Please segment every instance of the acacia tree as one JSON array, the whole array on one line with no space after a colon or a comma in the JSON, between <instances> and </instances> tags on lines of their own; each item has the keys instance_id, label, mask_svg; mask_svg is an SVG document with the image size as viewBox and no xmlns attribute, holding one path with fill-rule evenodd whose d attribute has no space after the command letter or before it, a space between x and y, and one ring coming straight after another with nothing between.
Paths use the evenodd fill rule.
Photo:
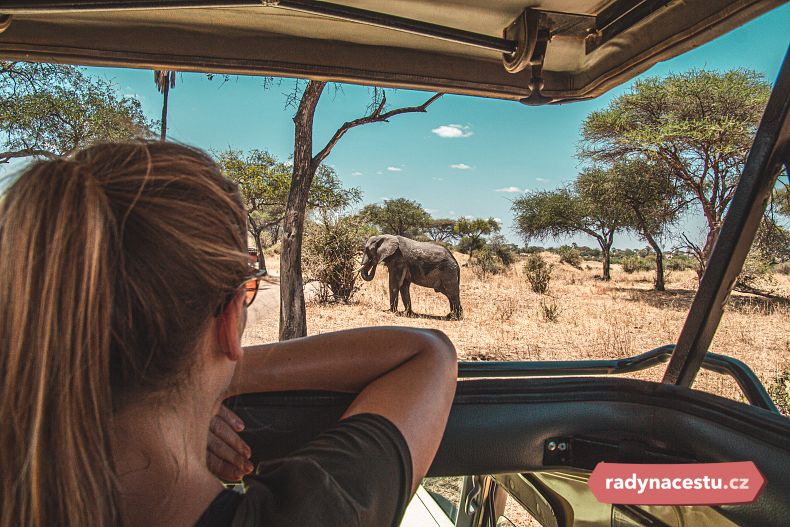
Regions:
<instances>
[{"instance_id":1,"label":"acacia tree","mask_svg":"<svg viewBox=\"0 0 790 527\"><path fill-rule=\"evenodd\" d=\"M418 202L402 198L384 200L383 205L373 204L367 205L360 211L360 215L364 220L378 228L381 233L397 235L413 238L423 233L430 225L431 217Z\"/></svg>"},{"instance_id":2,"label":"acacia tree","mask_svg":"<svg viewBox=\"0 0 790 527\"><path fill-rule=\"evenodd\" d=\"M660 166L640 160L619 161L606 169L593 169L605 172L599 177L610 179L609 190L613 193L612 200L617 208L622 210L624 215L623 226L637 234L647 242L656 255L656 274L654 289L661 291L665 290L663 260L663 251L659 242L687 204L676 187L675 182Z\"/></svg>"},{"instance_id":3,"label":"acacia tree","mask_svg":"<svg viewBox=\"0 0 790 527\"><path fill-rule=\"evenodd\" d=\"M266 270L264 251L265 247L264 234L271 231L282 223L285 217L287 200L291 185L292 174L291 167L279 161L267 151L253 150L247 153L229 149L218 156L218 162L224 174L238 184L247 212L248 231L255 241L260 269ZM325 211L340 210L360 200L361 194L358 188L344 189L335 171L324 164L318 168L315 179L309 190L307 205L307 210L320 209Z\"/></svg>"},{"instance_id":4,"label":"acacia tree","mask_svg":"<svg viewBox=\"0 0 790 527\"><path fill-rule=\"evenodd\" d=\"M621 208L615 206L610 180L603 171L589 170L579 175L571 188L537 192L525 195L514 200L511 210L515 213L516 227L527 244L533 239L542 240L582 233L592 236L598 243L601 248L603 261L602 278L610 281L611 249L615 232L623 227L626 219Z\"/></svg>"},{"instance_id":5,"label":"acacia tree","mask_svg":"<svg viewBox=\"0 0 790 527\"><path fill-rule=\"evenodd\" d=\"M154 82L159 92L163 94L163 102L161 124L160 138L161 142L166 140L167 122L168 107L169 93L170 89L175 87L176 83L176 72L167 70L154 70Z\"/></svg>"},{"instance_id":6,"label":"acacia tree","mask_svg":"<svg viewBox=\"0 0 790 527\"><path fill-rule=\"evenodd\" d=\"M434 241L448 243L457 237L454 230L456 221L452 219L442 218L437 219L432 219L425 230L427 236Z\"/></svg>"},{"instance_id":7,"label":"acacia tree","mask_svg":"<svg viewBox=\"0 0 790 527\"><path fill-rule=\"evenodd\" d=\"M0 163L6 163L15 158L34 157L55 158L100 141L119 141L152 134L139 101L132 97L118 95L115 86L106 80L85 75L82 69L71 66L14 62L0 62L0 128L2 135L0 142Z\"/></svg>"},{"instance_id":8,"label":"acacia tree","mask_svg":"<svg viewBox=\"0 0 790 527\"><path fill-rule=\"evenodd\" d=\"M426 112L428 107L443 94L435 94L420 105L386 110L386 94L380 90L374 90L373 104L366 115L343 123L321 149L314 153L313 142L313 123L316 107L326 85L326 81L310 80L302 91L294 120L295 134L293 164L293 175L283 223L280 284L281 296L279 338L283 340L304 336L307 332L301 261L301 252L308 195L311 184L318 168L345 134L354 127L377 122L386 122L397 115L414 112Z\"/></svg>"},{"instance_id":9,"label":"acacia tree","mask_svg":"<svg viewBox=\"0 0 790 527\"><path fill-rule=\"evenodd\" d=\"M474 251L478 250L484 247L486 243L484 237L500 231L501 225L492 217L487 219L481 218L463 218L457 221L454 228L455 236L460 237L459 248L460 251L466 253L471 257Z\"/></svg>"},{"instance_id":10,"label":"acacia tree","mask_svg":"<svg viewBox=\"0 0 790 527\"><path fill-rule=\"evenodd\" d=\"M598 162L611 163L628 158L639 158L660 164L681 191L701 209L707 224L707 233L702 246L685 237L687 243L697 255L700 275L703 270L721 226L724 214L729 205L770 92L770 86L759 72L743 69L724 72L695 70L662 78L652 77L637 81L629 92L613 100L606 109L591 113L583 123L581 157Z\"/></svg>"}]
</instances>

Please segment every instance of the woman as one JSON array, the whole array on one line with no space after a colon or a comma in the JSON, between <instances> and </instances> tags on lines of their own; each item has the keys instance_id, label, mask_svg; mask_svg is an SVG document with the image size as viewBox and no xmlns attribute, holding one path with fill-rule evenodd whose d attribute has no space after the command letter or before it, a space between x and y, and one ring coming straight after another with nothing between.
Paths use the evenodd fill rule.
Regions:
<instances>
[{"instance_id":1,"label":"woman","mask_svg":"<svg viewBox=\"0 0 790 527\"><path fill-rule=\"evenodd\" d=\"M246 250L245 215L238 191L203 152L170 143L98 144L67 159L36 162L7 190L0 207L0 465L2 472L1 526L85 525L395 525L409 496L426 472L443 432L455 387L456 365L453 345L440 332L390 328L358 329L245 349L239 346L248 308L256 290ZM226 492L205 461L209 427L225 396L246 392L297 389L345 390L359 393L336 426L290 457L262 465L249 481L249 494L240 498ZM238 439L221 426L213 426L210 460L216 474L252 469L232 451Z\"/></svg>"}]
</instances>

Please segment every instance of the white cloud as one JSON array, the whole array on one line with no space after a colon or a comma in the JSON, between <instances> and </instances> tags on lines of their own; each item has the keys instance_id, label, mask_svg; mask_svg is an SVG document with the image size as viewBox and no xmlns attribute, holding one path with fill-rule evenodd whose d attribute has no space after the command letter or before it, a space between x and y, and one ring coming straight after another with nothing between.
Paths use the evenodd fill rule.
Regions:
<instances>
[{"instance_id":1,"label":"white cloud","mask_svg":"<svg viewBox=\"0 0 790 527\"><path fill-rule=\"evenodd\" d=\"M470 220L476 219L475 218L475 216L471 215L464 215L463 218Z\"/></svg>"},{"instance_id":2,"label":"white cloud","mask_svg":"<svg viewBox=\"0 0 790 527\"><path fill-rule=\"evenodd\" d=\"M465 125L453 124L446 125L442 125L431 130L433 133L442 138L464 138L473 135L470 127Z\"/></svg>"},{"instance_id":3,"label":"white cloud","mask_svg":"<svg viewBox=\"0 0 790 527\"><path fill-rule=\"evenodd\" d=\"M494 221L500 224L502 223L502 219L497 217L496 218L495 216Z\"/></svg>"},{"instance_id":4,"label":"white cloud","mask_svg":"<svg viewBox=\"0 0 790 527\"><path fill-rule=\"evenodd\" d=\"M362 176L363 174L364 173L357 171L355 171L351 173L351 176Z\"/></svg>"},{"instance_id":5,"label":"white cloud","mask_svg":"<svg viewBox=\"0 0 790 527\"><path fill-rule=\"evenodd\" d=\"M454 216L456 215L455 211L451 211L453 210L447 212L451 215Z\"/></svg>"},{"instance_id":6,"label":"white cloud","mask_svg":"<svg viewBox=\"0 0 790 527\"><path fill-rule=\"evenodd\" d=\"M453 164L449 165L450 167L451 168L461 170L470 170L472 167L466 164L462 163L457 163L459 164Z\"/></svg>"},{"instance_id":7,"label":"white cloud","mask_svg":"<svg viewBox=\"0 0 790 527\"><path fill-rule=\"evenodd\" d=\"M431 178L435 181L444 181L444 178L438 177L433 177Z\"/></svg>"},{"instance_id":8,"label":"white cloud","mask_svg":"<svg viewBox=\"0 0 790 527\"><path fill-rule=\"evenodd\" d=\"M544 178L536 178L536 179L537 182L546 183L550 181Z\"/></svg>"},{"instance_id":9,"label":"white cloud","mask_svg":"<svg viewBox=\"0 0 790 527\"><path fill-rule=\"evenodd\" d=\"M526 192L526 190L523 190L518 187L514 186L510 186L508 187L500 188L495 190L496 192L507 193L519 193Z\"/></svg>"},{"instance_id":10,"label":"white cloud","mask_svg":"<svg viewBox=\"0 0 790 527\"><path fill-rule=\"evenodd\" d=\"M402 169L398 167L392 166L388 166L387 169L387 171L394 172L398 172L402 171Z\"/></svg>"}]
</instances>

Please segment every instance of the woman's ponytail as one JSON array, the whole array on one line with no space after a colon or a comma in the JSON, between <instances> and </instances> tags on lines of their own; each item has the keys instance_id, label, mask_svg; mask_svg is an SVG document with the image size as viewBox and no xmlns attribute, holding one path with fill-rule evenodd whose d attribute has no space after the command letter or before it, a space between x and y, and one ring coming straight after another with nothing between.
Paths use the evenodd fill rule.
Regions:
<instances>
[{"instance_id":1,"label":"woman's ponytail","mask_svg":"<svg viewBox=\"0 0 790 527\"><path fill-rule=\"evenodd\" d=\"M201 151L170 143L97 144L66 159L37 162L19 176L0 201L0 494L0 527L33 526L108 526L122 523L111 446L114 414L128 403L150 395L166 396L189 379L196 341L217 308L249 274L244 211L236 185L224 178L214 162Z\"/></svg>"},{"instance_id":2,"label":"woman's ponytail","mask_svg":"<svg viewBox=\"0 0 790 527\"><path fill-rule=\"evenodd\" d=\"M0 275L5 278L0 289L0 465L2 469L2 509L0 523L4 527L15 525L113 525L118 521L114 500L112 460L108 438L113 411L109 380L110 318L113 294L110 263L115 242L115 227L111 209L99 181L84 167L69 161L38 163L16 182L0 205Z\"/></svg>"}]
</instances>

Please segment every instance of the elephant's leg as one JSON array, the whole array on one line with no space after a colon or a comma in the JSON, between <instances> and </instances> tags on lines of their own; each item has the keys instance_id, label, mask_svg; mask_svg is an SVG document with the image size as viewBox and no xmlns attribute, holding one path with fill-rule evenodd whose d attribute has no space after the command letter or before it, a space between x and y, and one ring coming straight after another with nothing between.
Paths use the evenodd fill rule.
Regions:
<instances>
[{"instance_id":1,"label":"elephant's leg","mask_svg":"<svg viewBox=\"0 0 790 527\"><path fill-rule=\"evenodd\" d=\"M460 301L460 294L457 292L451 292L446 294L450 304L450 312L448 315L448 319L452 319L459 320L463 317L463 313Z\"/></svg>"},{"instance_id":2,"label":"elephant's leg","mask_svg":"<svg viewBox=\"0 0 790 527\"><path fill-rule=\"evenodd\" d=\"M390 311L397 312L398 304L399 282L399 277L391 270L389 274Z\"/></svg>"},{"instance_id":3,"label":"elephant's leg","mask_svg":"<svg viewBox=\"0 0 790 527\"><path fill-rule=\"evenodd\" d=\"M410 297L410 281L404 281L400 289L401 298L403 302L406 316L410 316L413 314Z\"/></svg>"}]
</instances>

